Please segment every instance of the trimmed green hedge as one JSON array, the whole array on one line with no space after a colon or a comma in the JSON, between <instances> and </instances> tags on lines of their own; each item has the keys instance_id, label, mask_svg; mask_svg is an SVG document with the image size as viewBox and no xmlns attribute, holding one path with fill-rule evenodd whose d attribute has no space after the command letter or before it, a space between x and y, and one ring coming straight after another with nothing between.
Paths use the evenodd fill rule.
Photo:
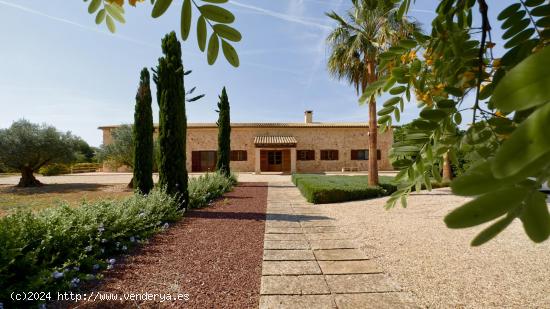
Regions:
<instances>
[{"instance_id":1,"label":"trimmed green hedge","mask_svg":"<svg viewBox=\"0 0 550 309\"><path fill-rule=\"evenodd\" d=\"M380 176L380 186L376 187L368 187L368 176L362 176L319 175L309 174L293 174L292 181L299 189L308 202L317 204L342 202L374 198L386 196L391 194L397 190L396 186L391 183L392 177Z\"/></svg>"},{"instance_id":2,"label":"trimmed green hedge","mask_svg":"<svg viewBox=\"0 0 550 309\"><path fill-rule=\"evenodd\" d=\"M168 227L169 223L180 219L182 214L178 209L179 199L169 195L156 187L150 194L145 196L137 194L122 200L102 200L91 203L83 202L80 207L72 208L66 204L34 213L21 211L0 219L0 304L17 307L28 307L33 303L23 302L13 303L10 299L10 293L31 291L50 292L53 298L55 292L77 290L81 283L92 280L100 279L102 270L112 268L116 261L117 256L126 253L132 247L143 242L155 233ZM189 180L190 196L189 206L195 208L202 207L231 189L236 182L234 177L227 178L218 174L207 175Z\"/></svg>"}]
</instances>

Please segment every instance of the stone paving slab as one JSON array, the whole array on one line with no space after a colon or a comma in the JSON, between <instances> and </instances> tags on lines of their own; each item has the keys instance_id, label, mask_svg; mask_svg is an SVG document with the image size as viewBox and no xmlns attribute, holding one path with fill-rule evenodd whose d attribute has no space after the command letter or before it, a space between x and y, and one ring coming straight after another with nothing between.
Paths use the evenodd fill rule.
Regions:
<instances>
[{"instance_id":1,"label":"stone paving slab","mask_svg":"<svg viewBox=\"0 0 550 309\"><path fill-rule=\"evenodd\" d=\"M414 305L408 298L407 293L363 293L359 294L345 294L335 295L335 301L339 309L347 309L370 308L389 308L393 309L418 308L420 307Z\"/></svg>"},{"instance_id":2,"label":"stone paving slab","mask_svg":"<svg viewBox=\"0 0 550 309\"><path fill-rule=\"evenodd\" d=\"M362 260L367 259L367 256L361 251L357 249L332 249L328 250L314 250L314 253L316 260L323 261L334 261L355 260Z\"/></svg>"},{"instance_id":3,"label":"stone paving slab","mask_svg":"<svg viewBox=\"0 0 550 309\"><path fill-rule=\"evenodd\" d=\"M332 293L352 293L397 292L401 291L397 284L388 278L386 274L347 274L345 275L326 275L325 278L328 285Z\"/></svg>"},{"instance_id":4,"label":"stone paving slab","mask_svg":"<svg viewBox=\"0 0 550 309\"><path fill-rule=\"evenodd\" d=\"M304 240L287 241L279 240L265 240L264 243L264 250L267 249L285 249L289 250L294 249L309 249L310 247L308 242Z\"/></svg>"},{"instance_id":5,"label":"stone paving slab","mask_svg":"<svg viewBox=\"0 0 550 309\"><path fill-rule=\"evenodd\" d=\"M263 259L265 261L290 261L311 260L315 260L315 257L311 250L264 250Z\"/></svg>"},{"instance_id":6,"label":"stone paving slab","mask_svg":"<svg viewBox=\"0 0 550 309\"><path fill-rule=\"evenodd\" d=\"M309 242L312 249L352 249L357 248L357 244L349 240L310 240Z\"/></svg>"},{"instance_id":7,"label":"stone paving slab","mask_svg":"<svg viewBox=\"0 0 550 309\"><path fill-rule=\"evenodd\" d=\"M350 235L345 233L339 232L335 232L333 233L310 233L306 234L308 240L349 240L351 239Z\"/></svg>"},{"instance_id":8,"label":"stone paving slab","mask_svg":"<svg viewBox=\"0 0 550 309\"><path fill-rule=\"evenodd\" d=\"M293 228L277 227L272 227L266 226L266 228L265 233L268 234L272 233L281 234L299 234L303 233L303 229L300 227Z\"/></svg>"},{"instance_id":9,"label":"stone paving slab","mask_svg":"<svg viewBox=\"0 0 550 309\"><path fill-rule=\"evenodd\" d=\"M274 221L270 220L272 221L266 221L266 227L290 227L299 228L301 227L299 222L297 221Z\"/></svg>"},{"instance_id":10,"label":"stone paving slab","mask_svg":"<svg viewBox=\"0 0 550 309\"><path fill-rule=\"evenodd\" d=\"M335 303L331 295L312 295L292 296L288 296L274 295L272 296L262 296L260 299L260 303L259 308L262 309L333 309L337 308Z\"/></svg>"},{"instance_id":11,"label":"stone paving slab","mask_svg":"<svg viewBox=\"0 0 550 309\"><path fill-rule=\"evenodd\" d=\"M262 267L262 275L306 275L321 274L321 271L317 262L315 261L264 261Z\"/></svg>"},{"instance_id":12,"label":"stone paving slab","mask_svg":"<svg viewBox=\"0 0 550 309\"><path fill-rule=\"evenodd\" d=\"M299 276L263 276L261 282L261 295L301 295L324 294L331 294L323 275L301 275Z\"/></svg>"},{"instance_id":13,"label":"stone paving slab","mask_svg":"<svg viewBox=\"0 0 550 309\"><path fill-rule=\"evenodd\" d=\"M382 271L381 267L377 263L372 260L356 260L352 261L317 261L322 270L323 274L327 275L330 274L358 274L377 273L381 273Z\"/></svg>"},{"instance_id":14,"label":"stone paving slab","mask_svg":"<svg viewBox=\"0 0 550 309\"><path fill-rule=\"evenodd\" d=\"M331 220L325 219L327 220L320 220L302 221L300 222L302 227L337 227L334 222L335 221Z\"/></svg>"},{"instance_id":15,"label":"stone paving slab","mask_svg":"<svg viewBox=\"0 0 550 309\"><path fill-rule=\"evenodd\" d=\"M265 234L264 240L271 240L269 241L278 240L290 241L293 240L306 240L306 239L304 234Z\"/></svg>"},{"instance_id":16,"label":"stone paving slab","mask_svg":"<svg viewBox=\"0 0 550 309\"><path fill-rule=\"evenodd\" d=\"M338 227L304 227L303 230L303 232L308 233L325 233L338 232L340 231L336 228Z\"/></svg>"}]
</instances>

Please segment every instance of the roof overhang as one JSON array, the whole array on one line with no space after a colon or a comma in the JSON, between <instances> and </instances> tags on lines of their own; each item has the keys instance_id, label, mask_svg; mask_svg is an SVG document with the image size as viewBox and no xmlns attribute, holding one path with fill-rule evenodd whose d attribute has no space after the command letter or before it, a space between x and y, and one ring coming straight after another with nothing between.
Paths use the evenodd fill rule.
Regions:
<instances>
[{"instance_id":1,"label":"roof overhang","mask_svg":"<svg viewBox=\"0 0 550 309\"><path fill-rule=\"evenodd\" d=\"M254 139L254 143L257 148L271 148L292 147L292 148L296 147L297 141L294 136L256 136Z\"/></svg>"}]
</instances>

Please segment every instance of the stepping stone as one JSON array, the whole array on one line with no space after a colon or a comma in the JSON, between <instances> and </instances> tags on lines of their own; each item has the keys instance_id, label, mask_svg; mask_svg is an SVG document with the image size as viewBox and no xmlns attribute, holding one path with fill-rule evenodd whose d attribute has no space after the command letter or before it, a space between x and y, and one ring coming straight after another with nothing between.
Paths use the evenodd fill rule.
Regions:
<instances>
[{"instance_id":1,"label":"stepping stone","mask_svg":"<svg viewBox=\"0 0 550 309\"><path fill-rule=\"evenodd\" d=\"M264 261L262 268L262 275L309 275L322 274L316 261Z\"/></svg>"},{"instance_id":2,"label":"stepping stone","mask_svg":"<svg viewBox=\"0 0 550 309\"><path fill-rule=\"evenodd\" d=\"M330 291L325 281L324 276L320 275L303 275L299 276L262 276L261 281L261 295L300 295L323 294L330 294Z\"/></svg>"},{"instance_id":3,"label":"stepping stone","mask_svg":"<svg viewBox=\"0 0 550 309\"><path fill-rule=\"evenodd\" d=\"M326 309L330 309L337 308L331 295L313 295L291 296L286 296L274 295L272 296L261 296L259 308L262 309L288 309L305 308Z\"/></svg>"},{"instance_id":4,"label":"stepping stone","mask_svg":"<svg viewBox=\"0 0 550 309\"><path fill-rule=\"evenodd\" d=\"M327 219L320 220L304 221L300 221L303 228L312 227L335 227L337 226L333 223L336 221L327 218Z\"/></svg>"},{"instance_id":5,"label":"stepping stone","mask_svg":"<svg viewBox=\"0 0 550 309\"><path fill-rule=\"evenodd\" d=\"M334 226L330 227L304 227L303 230L306 233L323 233L338 232L338 229Z\"/></svg>"},{"instance_id":6,"label":"stepping stone","mask_svg":"<svg viewBox=\"0 0 550 309\"><path fill-rule=\"evenodd\" d=\"M284 249L288 250L293 249L309 249L309 245L307 241L303 240L289 241L281 241L269 240L265 240L264 243L264 249Z\"/></svg>"},{"instance_id":7,"label":"stepping stone","mask_svg":"<svg viewBox=\"0 0 550 309\"><path fill-rule=\"evenodd\" d=\"M299 222L297 221L274 221L268 220L270 221L266 221L266 227L292 227L296 228L301 227Z\"/></svg>"},{"instance_id":8,"label":"stepping stone","mask_svg":"<svg viewBox=\"0 0 550 309\"><path fill-rule=\"evenodd\" d=\"M274 261L287 261L312 260L316 260L311 250L264 250L263 259L265 261L271 260Z\"/></svg>"},{"instance_id":9,"label":"stepping stone","mask_svg":"<svg viewBox=\"0 0 550 309\"><path fill-rule=\"evenodd\" d=\"M328 275L325 277L328 285L333 293L343 294L348 293L362 293L385 292L398 292L402 290L384 274L354 274L350 275Z\"/></svg>"},{"instance_id":10,"label":"stepping stone","mask_svg":"<svg viewBox=\"0 0 550 309\"><path fill-rule=\"evenodd\" d=\"M320 267L325 275L330 274L359 274L378 273L382 273L382 269L377 263L372 260L356 260L354 261L318 261Z\"/></svg>"},{"instance_id":11,"label":"stepping stone","mask_svg":"<svg viewBox=\"0 0 550 309\"><path fill-rule=\"evenodd\" d=\"M304 232L302 228L300 227L272 227L266 226L266 230L265 233L268 234L272 233L279 234L300 234Z\"/></svg>"},{"instance_id":12,"label":"stepping stone","mask_svg":"<svg viewBox=\"0 0 550 309\"><path fill-rule=\"evenodd\" d=\"M306 235L309 240L349 240L350 238L349 234L339 233L310 233Z\"/></svg>"},{"instance_id":13,"label":"stepping stone","mask_svg":"<svg viewBox=\"0 0 550 309\"><path fill-rule=\"evenodd\" d=\"M297 240L305 240L305 238L304 234L265 234L264 240L282 240L286 241Z\"/></svg>"},{"instance_id":14,"label":"stepping stone","mask_svg":"<svg viewBox=\"0 0 550 309\"><path fill-rule=\"evenodd\" d=\"M310 243L312 249L353 249L357 248L357 245L353 242L349 240L311 240Z\"/></svg>"},{"instance_id":15,"label":"stepping stone","mask_svg":"<svg viewBox=\"0 0 550 309\"><path fill-rule=\"evenodd\" d=\"M413 308L420 308L414 305L409 296L405 293L398 293L375 293L353 294L340 294L335 296L336 303L339 309L374 308Z\"/></svg>"},{"instance_id":16,"label":"stepping stone","mask_svg":"<svg viewBox=\"0 0 550 309\"><path fill-rule=\"evenodd\" d=\"M330 250L315 250L314 253L317 260L322 261L332 261L353 260L362 260L367 259L367 256L361 251L357 249L334 249Z\"/></svg>"}]
</instances>

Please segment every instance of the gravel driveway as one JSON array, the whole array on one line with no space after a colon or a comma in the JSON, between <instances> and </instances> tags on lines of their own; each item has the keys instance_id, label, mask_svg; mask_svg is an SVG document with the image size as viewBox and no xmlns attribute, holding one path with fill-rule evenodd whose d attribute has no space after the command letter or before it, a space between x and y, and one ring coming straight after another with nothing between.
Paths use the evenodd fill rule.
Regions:
<instances>
[{"instance_id":1,"label":"gravel driveway","mask_svg":"<svg viewBox=\"0 0 550 309\"><path fill-rule=\"evenodd\" d=\"M343 220L351 232L359 234L365 252L379 261L387 272L406 290L410 291L416 296L416 300L422 307L437 308L550 308L550 240L538 245L531 242L524 233L521 223L517 220L497 238L481 247L473 248L469 246L470 241L482 228L478 227L464 230L450 230L444 225L443 218L448 212L465 202L466 198L453 196L448 189L439 189L431 192L411 196L407 210L399 207L389 211L383 209L385 198L366 201L314 206L323 208L332 217Z\"/></svg>"}]
</instances>

